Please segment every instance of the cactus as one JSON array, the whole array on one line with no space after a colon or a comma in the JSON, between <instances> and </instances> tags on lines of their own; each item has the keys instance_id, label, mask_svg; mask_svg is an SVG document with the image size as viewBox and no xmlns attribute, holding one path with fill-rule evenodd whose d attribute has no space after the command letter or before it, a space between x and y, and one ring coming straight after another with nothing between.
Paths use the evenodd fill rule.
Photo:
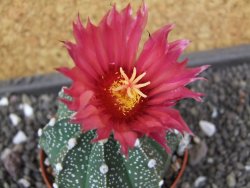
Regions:
<instances>
[{"instance_id":1,"label":"cactus","mask_svg":"<svg viewBox=\"0 0 250 188\"><path fill-rule=\"evenodd\" d=\"M120 146L118 142L114 140L112 135L108 140L104 140L93 144L91 141L96 135L94 130L84 133L81 132L80 125L71 123L68 121L74 112L70 111L63 103L59 102L58 111L56 117L56 121L48 124L44 128L40 133L40 138L39 143L41 147L47 155L50 163L56 173L54 187L65 188L116 188L145 187L152 188L161 187L163 183L163 179L166 168L170 165L171 155L167 153L163 147L151 139L145 136L136 141L135 148L129 151L128 158L120 153ZM180 139L180 135L170 132L166 134L168 145L174 152L176 149ZM59 96L71 100L71 99L60 91Z\"/></svg>"}]
</instances>

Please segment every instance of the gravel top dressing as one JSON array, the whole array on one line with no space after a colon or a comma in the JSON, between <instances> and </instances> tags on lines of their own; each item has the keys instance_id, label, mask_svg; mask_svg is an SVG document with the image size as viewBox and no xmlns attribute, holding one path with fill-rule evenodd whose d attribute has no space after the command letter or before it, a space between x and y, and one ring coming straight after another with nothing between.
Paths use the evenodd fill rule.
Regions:
<instances>
[{"instance_id":1,"label":"gravel top dressing","mask_svg":"<svg viewBox=\"0 0 250 188\"><path fill-rule=\"evenodd\" d=\"M203 103L198 103L191 100L187 100L177 104L186 121L196 135L191 142L189 163L178 187L183 188L199 187L210 188L233 187L242 188L250 188L250 99L250 64L241 64L241 65L216 68L211 68L202 75L209 80L206 82L198 82L190 86L198 91L207 93ZM7 188L23 187L40 188L45 187L39 170L38 161L38 149L37 144L38 138L37 133L38 129L48 123L55 113L57 108L56 102L57 94L46 94L42 93L37 97L24 95L8 95L0 97L0 149L1 153L0 168L0 187Z\"/></svg>"}]
</instances>

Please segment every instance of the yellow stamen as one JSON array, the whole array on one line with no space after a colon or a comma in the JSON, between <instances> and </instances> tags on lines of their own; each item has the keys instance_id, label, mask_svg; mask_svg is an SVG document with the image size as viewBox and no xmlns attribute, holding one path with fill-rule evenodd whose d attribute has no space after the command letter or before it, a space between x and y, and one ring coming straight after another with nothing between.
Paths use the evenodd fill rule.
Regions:
<instances>
[{"instance_id":1,"label":"yellow stamen","mask_svg":"<svg viewBox=\"0 0 250 188\"><path fill-rule=\"evenodd\" d=\"M128 77L122 68L120 68L120 72L121 76L119 80L114 82L109 89L112 95L115 99L118 105L119 105L119 109L122 110L123 114L130 111L131 110L135 107L135 105L139 103L141 97L146 98L147 96L141 90L140 92L140 88L148 86L150 83L149 81L145 83L136 84L147 74L145 72L140 75L136 78L136 68L133 68L133 72L130 79L129 77Z\"/></svg>"},{"instance_id":2,"label":"yellow stamen","mask_svg":"<svg viewBox=\"0 0 250 188\"><path fill-rule=\"evenodd\" d=\"M131 88L129 86L127 89L127 93L130 98L133 98L133 96L131 92Z\"/></svg>"},{"instance_id":3,"label":"yellow stamen","mask_svg":"<svg viewBox=\"0 0 250 188\"><path fill-rule=\"evenodd\" d=\"M143 97L146 98L147 96L140 91L139 88L145 87L146 86L150 84L150 82L143 83L141 84L137 84L146 74L146 72L143 73L136 78L136 69L134 66L133 71L131 78L129 79L127 75L125 73L121 67L120 68L120 72L122 76L125 79L121 81L124 83L123 88L129 88L131 89L127 89L127 92L128 96L131 96L131 91L133 91ZM114 90L116 90L115 88Z\"/></svg>"},{"instance_id":4,"label":"yellow stamen","mask_svg":"<svg viewBox=\"0 0 250 188\"><path fill-rule=\"evenodd\" d=\"M141 96L145 98L148 97L138 89L136 88L133 89Z\"/></svg>"},{"instance_id":5,"label":"yellow stamen","mask_svg":"<svg viewBox=\"0 0 250 188\"><path fill-rule=\"evenodd\" d=\"M113 89L113 91L119 91L126 88L125 87L124 85L120 85L122 86L118 86L118 87Z\"/></svg>"},{"instance_id":6,"label":"yellow stamen","mask_svg":"<svg viewBox=\"0 0 250 188\"><path fill-rule=\"evenodd\" d=\"M138 84L134 87L137 88L138 88L138 89L146 86L150 84L150 82L147 82L142 84Z\"/></svg>"},{"instance_id":7,"label":"yellow stamen","mask_svg":"<svg viewBox=\"0 0 250 188\"><path fill-rule=\"evenodd\" d=\"M135 84L143 78L146 74L146 72L144 72L144 73L138 76L133 82Z\"/></svg>"},{"instance_id":8,"label":"yellow stamen","mask_svg":"<svg viewBox=\"0 0 250 188\"><path fill-rule=\"evenodd\" d=\"M133 70L132 77L131 75L130 82L131 82L135 79L136 75L136 68L134 66Z\"/></svg>"},{"instance_id":9,"label":"yellow stamen","mask_svg":"<svg viewBox=\"0 0 250 188\"><path fill-rule=\"evenodd\" d=\"M127 76L121 67L120 68L120 72L122 76L123 76L125 80L129 80Z\"/></svg>"}]
</instances>

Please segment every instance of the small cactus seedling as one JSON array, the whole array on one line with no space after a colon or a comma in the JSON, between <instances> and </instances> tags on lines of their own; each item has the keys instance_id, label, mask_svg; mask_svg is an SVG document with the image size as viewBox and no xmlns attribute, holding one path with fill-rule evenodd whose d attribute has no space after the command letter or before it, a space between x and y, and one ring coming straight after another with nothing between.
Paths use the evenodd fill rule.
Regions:
<instances>
[{"instance_id":1,"label":"small cactus seedling","mask_svg":"<svg viewBox=\"0 0 250 188\"><path fill-rule=\"evenodd\" d=\"M135 147L134 149L129 151L128 158L120 152L120 144L114 139L112 134L108 140L102 140L93 144L91 141L96 135L95 131L90 131L85 133L81 133L81 129L79 124L70 123L70 118L74 112L68 110L67 106L60 101L55 123L53 118L42 130L39 130L40 139L39 144L46 153L50 163L56 173L56 177L54 187L65 188L127 188L142 187L159 188L163 183L164 172L170 163L171 155L166 153L165 149L156 142L146 137L136 140ZM166 134L169 145L174 152L178 145L181 135L170 132ZM62 91L59 95L63 95Z\"/></svg>"},{"instance_id":2,"label":"small cactus seedling","mask_svg":"<svg viewBox=\"0 0 250 188\"><path fill-rule=\"evenodd\" d=\"M115 6L108 12L96 27L89 19L85 28L79 17L73 24L73 31L76 43L67 41L63 42L75 64L72 68L61 67L57 70L72 80L72 85L68 88L64 88L59 97L61 102L56 117L44 129L39 131L41 146L48 156L49 161L56 173L54 187L65 188L152 188L162 187L164 174L171 161L171 152L175 151L182 134L193 134L180 115L173 107L181 98L192 98L201 102L202 93L197 93L185 87L189 83L199 79L197 75L207 68L207 66L192 68L186 67L187 61L178 62L179 57L188 44L188 40L180 40L168 43L165 39L173 28L173 25L167 25L150 35L143 48L140 55L137 55L140 39L147 21L148 12L146 5L142 4L134 18L130 5L121 11L117 11ZM177 130L178 134L173 133Z\"/></svg>"}]
</instances>

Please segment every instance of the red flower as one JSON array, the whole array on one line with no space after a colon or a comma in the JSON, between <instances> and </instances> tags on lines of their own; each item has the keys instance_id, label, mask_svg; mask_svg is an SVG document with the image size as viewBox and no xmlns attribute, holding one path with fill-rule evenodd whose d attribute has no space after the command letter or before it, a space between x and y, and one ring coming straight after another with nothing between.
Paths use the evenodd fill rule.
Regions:
<instances>
[{"instance_id":1,"label":"red flower","mask_svg":"<svg viewBox=\"0 0 250 188\"><path fill-rule=\"evenodd\" d=\"M83 26L79 17L73 25L73 31L76 43L65 42L66 47L75 64L74 68L60 68L59 71L73 80L72 87L63 90L65 93L72 97L72 101L62 99L69 109L76 112L72 118L73 122L81 124L82 131L96 130L97 136L93 141L98 141L108 138L112 132L115 138L121 145L122 152L127 154L129 148L133 148L135 143L136 139L145 135L155 140L165 148L169 152L170 150L165 140L166 132L175 129L181 132L192 133L181 117L178 111L172 108L178 100L185 98L192 98L200 102L202 94L194 92L185 87L189 83L202 78L195 77L209 66L204 66L196 68L186 68L187 60L178 63L178 58L189 43L187 40L180 40L172 42L166 42L167 34L172 30L173 25L167 25L162 28L151 35L145 44L140 55L136 58L140 39L147 20L147 9L144 3L138 11L134 19L132 15L132 9L129 5L119 13L116 9L115 6L108 12L97 26L93 25L89 19L86 27Z\"/></svg>"}]
</instances>

